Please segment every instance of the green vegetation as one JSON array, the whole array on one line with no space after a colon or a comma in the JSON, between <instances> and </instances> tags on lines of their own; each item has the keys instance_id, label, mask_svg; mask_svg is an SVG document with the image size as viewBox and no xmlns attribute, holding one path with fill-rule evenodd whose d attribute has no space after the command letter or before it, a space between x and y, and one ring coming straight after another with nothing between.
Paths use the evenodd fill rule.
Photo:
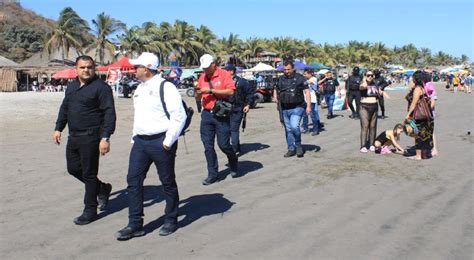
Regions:
<instances>
[{"instance_id":1,"label":"green vegetation","mask_svg":"<svg viewBox=\"0 0 474 260\"><path fill-rule=\"evenodd\" d=\"M12 17L21 16L12 22L0 21L0 54L15 61L20 62L38 51L45 51L50 52L56 49L66 54L72 46L81 54L95 49L95 57L99 63L103 63L106 52L113 56L117 51L129 55L137 55L141 52L148 51L158 54L162 64L166 64L169 55L173 53L182 66L198 66L199 58L204 53L214 54L221 61L234 57L244 61L256 56L263 51L275 52L278 57L290 56L303 59L308 63L317 62L332 66L342 64L350 66L359 65L366 67L383 67L386 63L399 64L409 67L420 67L438 65L449 65L469 62L467 56L455 57L441 51L434 54L427 48L418 48L412 44L391 48L380 42L368 42L350 41L346 44L319 44L310 39L301 40L289 37L239 39L239 35L231 33L228 37L219 38L206 26L195 27L185 21L177 20L172 24L164 22L158 25L152 22L147 22L140 26L135 26L127 29L124 23L102 12L92 21L93 29L70 7L63 9L57 22L53 22L21 8L20 3L1 4L0 14L13 13L6 18L10 21ZM44 40L40 37L45 34Z\"/></svg>"}]
</instances>

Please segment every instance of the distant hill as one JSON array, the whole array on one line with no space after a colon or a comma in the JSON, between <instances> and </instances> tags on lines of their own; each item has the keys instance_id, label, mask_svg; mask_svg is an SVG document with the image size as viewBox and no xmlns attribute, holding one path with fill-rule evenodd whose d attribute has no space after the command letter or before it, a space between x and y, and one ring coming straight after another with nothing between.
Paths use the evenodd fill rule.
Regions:
<instances>
[{"instance_id":1,"label":"distant hill","mask_svg":"<svg viewBox=\"0 0 474 260\"><path fill-rule=\"evenodd\" d=\"M0 0L0 55L19 63L27 59L43 49L43 36L52 31L55 21L43 17L30 10L24 9L18 1L6 0Z\"/></svg>"}]
</instances>

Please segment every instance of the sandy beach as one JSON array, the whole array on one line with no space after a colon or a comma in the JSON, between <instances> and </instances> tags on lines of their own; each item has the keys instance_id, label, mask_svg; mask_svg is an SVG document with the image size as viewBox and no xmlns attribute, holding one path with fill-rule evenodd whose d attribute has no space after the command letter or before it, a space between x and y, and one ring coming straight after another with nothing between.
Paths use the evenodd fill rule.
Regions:
<instances>
[{"instance_id":1,"label":"sandy beach","mask_svg":"<svg viewBox=\"0 0 474 260\"><path fill-rule=\"evenodd\" d=\"M287 148L274 102L261 104L247 115L247 128L241 136L243 154L240 158L241 177L233 179L229 175L210 187L200 184L206 176L206 164L199 132L200 115L196 114L186 136L187 153L184 140L180 137L176 169L181 202L178 232L161 238L157 233L163 221L164 200L156 171L152 166L145 182L145 236L124 242L116 241L113 234L127 224L128 206L125 191L133 116L132 99L116 98L117 129L111 140L111 152L100 159L100 180L112 183L113 191L108 210L102 213L100 219L86 226L75 226L71 220L82 212L84 187L66 171L65 151L67 130L59 147L53 144L52 135L57 114L64 93L0 93L1 133L0 137L1 193L0 216L0 253L3 259L279 259L472 259L474 250L473 171L473 136L466 133L473 130L473 95L445 92L442 83L437 83L438 100L435 126L440 155L430 160L412 161L398 155L360 154L359 149L360 122L348 118L350 111L334 112L339 116L331 120L325 120L326 111L319 111L327 129L318 136L303 135L303 142L307 151L304 158L282 158ZM405 91L389 91L391 98L386 101L388 119L378 120L378 132L391 128L403 119L406 113ZM222 176L228 175L225 158L219 150L218 155ZM405 146L413 146L413 140L403 135L400 142ZM184 97L188 104L195 106L194 100Z\"/></svg>"}]
</instances>

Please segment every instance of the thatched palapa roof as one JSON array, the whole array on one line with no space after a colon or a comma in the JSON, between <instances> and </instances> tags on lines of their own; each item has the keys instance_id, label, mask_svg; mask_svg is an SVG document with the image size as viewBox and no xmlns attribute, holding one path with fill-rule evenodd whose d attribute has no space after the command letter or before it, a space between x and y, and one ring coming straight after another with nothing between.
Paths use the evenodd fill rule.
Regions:
<instances>
[{"instance_id":1,"label":"thatched palapa roof","mask_svg":"<svg viewBox=\"0 0 474 260\"><path fill-rule=\"evenodd\" d=\"M63 55L61 50L55 49L50 55L46 52L42 52L34 54L34 55L20 64L21 66L26 67L64 67L64 65L73 66L76 58L82 54L74 48L70 48L68 53L64 55L64 61L63 59ZM111 63L116 59L110 55L106 51L105 58L105 63ZM98 62L96 55L96 49L93 49L87 53L85 53L93 58Z\"/></svg>"},{"instance_id":2,"label":"thatched palapa roof","mask_svg":"<svg viewBox=\"0 0 474 260\"><path fill-rule=\"evenodd\" d=\"M2 56L0 56L0 67L16 67L20 66L19 64Z\"/></svg>"}]
</instances>

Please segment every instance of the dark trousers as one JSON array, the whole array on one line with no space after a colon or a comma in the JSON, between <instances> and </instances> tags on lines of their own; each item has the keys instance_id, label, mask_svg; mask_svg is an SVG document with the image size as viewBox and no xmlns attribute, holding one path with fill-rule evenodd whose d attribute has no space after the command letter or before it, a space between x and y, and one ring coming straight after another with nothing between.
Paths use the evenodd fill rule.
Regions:
<instances>
[{"instance_id":1,"label":"dark trousers","mask_svg":"<svg viewBox=\"0 0 474 260\"><path fill-rule=\"evenodd\" d=\"M97 196L100 191L101 185L105 185L97 178L99 163L99 147L100 137L97 135L85 135L83 136L69 136L66 148L66 153L67 169L69 173L85 184L84 204L85 204L84 212L95 213L97 212Z\"/></svg>"},{"instance_id":2,"label":"dark trousers","mask_svg":"<svg viewBox=\"0 0 474 260\"><path fill-rule=\"evenodd\" d=\"M378 98L378 103L380 107L382 115L383 116L385 116L385 110L384 99L383 95L380 95Z\"/></svg>"},{"instance_id":3,"label":"dark trousers","mask_svg":"<svg viewBox=\"0 0 474 260\"><path fill-rule=\"evenodd\" d=\"M231 143L233 150L235 153L240 152L240 138L239 140L240 134L240 127L243 117L243 110L242 112L243 107L239 106L235 106L230 116L230 123L231 139Z\"/></svg>"},{"instance_id":4,"label":"dark trousers","mask_svg":"<svg viewBox=\"0 0 474 260\"><path fill-rule=\"evenodd\" d=\"M227 156L230 168L237 169L238 158L232 148L230 141L230 117L219 118L214 116L212 113L207 110L203 110L201 114L201 121L200 130L201 140L204 146L206 161L207 161L208 177L217 177L218 173L218 161L216 152L214 146L215 139L217 136L217 143L221 151Z\"/></svg>"},{"instance_id":5,"label":"dark trousers","mask_svg":"<svg viewBox=\"0 0 474 260\"><path fill-rule=\"evenodd\" d=\"M360 121L361 127L360 140L360 144L361 148L364 147L368 148L374 144L377 130L377 117L378 107L377 103L371 103L369 104L365 103L361 103L360 110Z\"/></svg>"},{"instance_id":6,"label":"dark trousers","mask_svg":"<svg viewBox=\"0 0 474 260\"><path fill-rule=\"evenodd\" d=\"M163 141L166 134L161 134L158 138L147 140L136 136L133 138L134 142L130 153L127 180L128 185L127 190L129 201L129 226L134 227L141 227L143 224L143 209L144 191L143 184L147 173L152 163L154 163L161 183L162 183L165 200L166 202L164 223L177 223L179 199L178 189L175 177L175 159L177 147L177 141L168 151L163 148Z\"/></svg>"},{"instance_id":7,"label":"dark trousers","mask_svg":"<svg viewBox=\"0 0 474 260\"><path fill-rule=\"evenodd\" d=\"M348 103L349 107L352 112L353 115L357 114L357 115L359 114L360 106L360 102L361 98L360 91L352 90L350 90L348 94ZM356 106L356 108L354 108L353 103L354 99L355 100Z\"/></svg>"}]
</instances>

